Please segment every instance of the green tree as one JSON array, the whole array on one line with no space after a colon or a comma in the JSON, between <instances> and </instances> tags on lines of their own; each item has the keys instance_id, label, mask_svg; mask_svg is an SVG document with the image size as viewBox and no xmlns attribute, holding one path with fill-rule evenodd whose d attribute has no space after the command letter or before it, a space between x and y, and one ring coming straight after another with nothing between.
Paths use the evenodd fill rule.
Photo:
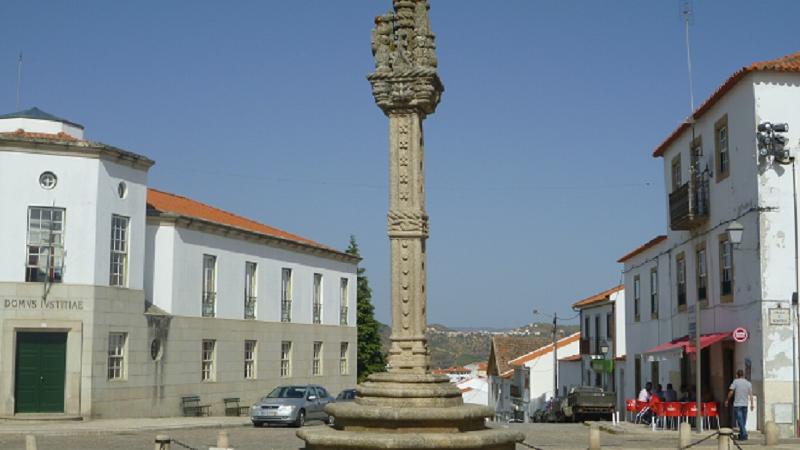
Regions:
<instances>
[{"instance_id":1,"label":"green tree","mask_svg":"<svg viewBox=\"0 0 800 450\"><path fill-rule=\"evenodd\" d=\"M364 267L358 267L357 272L357 373L358 382L364 381L369 374L384 371L386 363L379 332L379 323L374 316L374 308L371 302L372 291L369 286ZM360 257L358 246L354 236L351 236L349 246L345 253Z\"/></svg>"}]
</instances>

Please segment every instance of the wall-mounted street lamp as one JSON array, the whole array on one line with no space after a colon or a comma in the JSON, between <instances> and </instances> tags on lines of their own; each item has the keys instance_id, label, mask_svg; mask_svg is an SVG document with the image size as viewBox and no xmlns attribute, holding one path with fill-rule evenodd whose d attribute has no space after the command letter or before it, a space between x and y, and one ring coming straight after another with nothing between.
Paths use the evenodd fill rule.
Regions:
<instances>
[{"instance_id":1,"label":"wall-mounted street lamp","mask_svg":"<svg viewBox=\"0 0 800 450\"><path fill-rule=\"evenodd\" d=\"M726 229L730 243L734 245L739 245L742 241L744 226L740 223L735 220L730 223Z\"/></svg>"},{"instance_id":2,"label":"wall-mounted street lamp","mask_svg":"<svg viewBox=\"0 0 800 450\"><path fill-rule=\"evenodd\" d=\"M609 344L605 341L604 341L600 344L599 351L600 349L600 354L605 357L607 354L608 356L609 348Z\"/></svg>"}]
</instances>

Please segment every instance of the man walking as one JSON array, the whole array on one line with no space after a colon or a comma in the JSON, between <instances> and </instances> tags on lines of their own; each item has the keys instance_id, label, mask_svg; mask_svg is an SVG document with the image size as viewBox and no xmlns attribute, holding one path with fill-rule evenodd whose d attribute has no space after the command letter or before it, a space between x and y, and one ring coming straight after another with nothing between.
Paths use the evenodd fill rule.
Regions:
<instances>
[{"instance_id":1,"label":"man walking","mask_svg":"<svg viewBox=\"0 0 800 450\"><path fill-rule=\"evenodd\" d=\"M754 406L752 394L752 386L750 382L744 378L744 373L740 368L737 372L737 377L731 384L727 398L724 405L728 408L731 398L733 398L733 407L737 424L739 429L739 440L747 440L748 436L746 428L747 412L747 405L750 404L750 409L754 411Z\"/></svg>"}]
</instances>

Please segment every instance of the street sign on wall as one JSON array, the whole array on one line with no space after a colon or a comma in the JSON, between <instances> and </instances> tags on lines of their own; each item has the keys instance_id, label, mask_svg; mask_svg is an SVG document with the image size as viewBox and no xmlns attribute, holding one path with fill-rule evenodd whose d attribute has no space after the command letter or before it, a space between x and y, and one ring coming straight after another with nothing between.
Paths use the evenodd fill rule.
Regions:
<instances>
[{"instance_id":1,"label":"street sign on wall","mask_svg":"<svg viewBox=\"0 0 800 450\"><path fill-rule=\"evenodd\" d=\"M747 329L743 327L739 327L735 329L734 329L732 333L732 338L738 343L742 343L746 341L749 337L749 333Z\"/></svg>"},{"instance_id":2,"label":"street sign on wall","mask_svg":"<svg viewBox=\"0 0 800 450\"><path fill-rule=\"evenodd\" d=\"M791 321L790 308L769 308L769 325L790 325Z\"/></svg>"}]
</instances>

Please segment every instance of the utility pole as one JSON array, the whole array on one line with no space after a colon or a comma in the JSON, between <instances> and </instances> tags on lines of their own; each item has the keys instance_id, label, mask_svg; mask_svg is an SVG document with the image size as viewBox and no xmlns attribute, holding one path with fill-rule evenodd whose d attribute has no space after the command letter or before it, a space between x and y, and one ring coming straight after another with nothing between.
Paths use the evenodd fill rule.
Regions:
<instances>
[{"instance_id":1,"label":"utility pole","mask_svg":"<svg viewBox=\"0 0 800 450\"><path fill-rule=\"evenodd\" d=\"M554 398L557 398L559 393L558 386L558 368L557 345L557 322L558 318L556 313L553 319L552 341L553 349L553 386Z\"/></svg>"}]
</instances>

